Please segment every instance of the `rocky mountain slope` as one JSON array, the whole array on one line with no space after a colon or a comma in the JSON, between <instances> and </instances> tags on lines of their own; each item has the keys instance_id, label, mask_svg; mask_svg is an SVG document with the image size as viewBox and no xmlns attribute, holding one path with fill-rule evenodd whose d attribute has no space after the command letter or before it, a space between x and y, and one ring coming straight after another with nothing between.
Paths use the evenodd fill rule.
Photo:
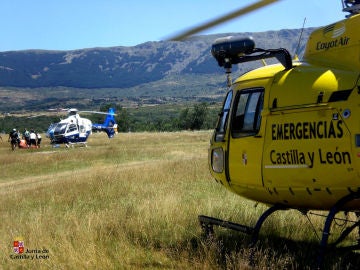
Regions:
<instances>
[{"instance_id":1,"label":"rocky mountain slope","mask_svg":"<svg viewBox=\"0 0 360 270\"><path fill-rule=\"evenodd\" d=\"M33 50L0 52L0 86L5 87L31 88L46 87L98 88L113 88L122 89L134 87L146 83L154 83L172 76L184 76L189 75L196 81L196 76L209 75L223 73L222 69L218 67L216 62L210 54L211 43L220 36L233 35L253 36L257 47L264 48L276 48L283 47L288 49L293 55L297 46L301 30L291 30L270 31L261 33L245 33L203 36L198 36L182 42L165 41L157 42L148 42L131 47L94 48L69 51L55 51ZM300 48L300 56L305 48L305 41L312 29L305 29ZM250 67L244 65L240 67L244 71Z\"/></svg>"}]
</instances>

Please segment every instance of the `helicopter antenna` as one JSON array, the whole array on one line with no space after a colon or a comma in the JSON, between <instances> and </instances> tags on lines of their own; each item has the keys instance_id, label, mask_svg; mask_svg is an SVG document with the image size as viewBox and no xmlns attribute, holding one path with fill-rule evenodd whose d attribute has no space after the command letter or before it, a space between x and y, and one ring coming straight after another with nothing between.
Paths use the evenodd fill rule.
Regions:
<instances>
[{"instance_id":1,"label":"helicopter antenna","mask_svg":"<svg viewBox=\"0 0 360 270\"><path fill-rule=\"evenodd\" d=\"M296 50L295 51L294 58L297 59L298 57L300 46L300 45L302 38L303 33L306 21L306 17L305 16L303 23L303 24L299 38Z\"/></svg>"}]
</instances>

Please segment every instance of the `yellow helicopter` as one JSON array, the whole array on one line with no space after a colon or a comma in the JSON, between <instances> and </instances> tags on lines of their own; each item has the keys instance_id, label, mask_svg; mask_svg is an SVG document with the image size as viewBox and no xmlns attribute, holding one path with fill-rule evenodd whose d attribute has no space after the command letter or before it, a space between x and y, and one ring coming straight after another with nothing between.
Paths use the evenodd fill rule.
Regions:
<instances>
[{"instance_id":1,"label":"yellow helicopter","mask_svg":"<svg viewBox=\"0 0 360 270\"><path fill-rule=\"evenodd\" d=\"M296 209L304 213L311 209L328 211L323 229L318 262L322 263L324 253L327 248L331 225L337 213L341 211L360 211L360 70L360 0L342 0L344 11L349 13L344 20L317 29L310 35L302 61L293 60L287 49L256 49L254 40L249 37L229 37L217 39L212 46L211 52L218 63L228 73L228 89L216 127L210 142L208 163L212 175L218 183L235 193L246 198L269 205L268 209L260 217L254 227L243 225L206 216L198 216L205 233L212 233L215 225L251 234L255 245L262 225L266 218L277 210ZM230 76L232 65L275 57L280 63L258 68L242 75L233 82ZM187 32L175 38L180 39L232 18L277 1L259 1L253 5L210 23ZM337 245L356 228L360 228L360 222L358 217L351 226L343 232L333 245ZM360 249L360 241L351 248Z\"/></svg>"}]
</instances>

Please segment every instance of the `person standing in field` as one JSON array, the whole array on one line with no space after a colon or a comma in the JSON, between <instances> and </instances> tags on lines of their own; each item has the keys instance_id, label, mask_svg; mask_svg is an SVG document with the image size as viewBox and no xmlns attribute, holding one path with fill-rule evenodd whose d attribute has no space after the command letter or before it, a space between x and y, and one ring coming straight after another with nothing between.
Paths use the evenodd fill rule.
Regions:
<instances>
[{"instance_id":1,"label":"person standing in field","mask_svg":"<svg viewBox=\"0 0 360 270\"><path fill-rule=\"evenodd\" d=\"M38 148L40 148L41 140L42 138L40 133L35 133L36 135L37 140L37 144Z\"/></svg>"},{"instance_id":2,"label":"person standing in field","mask_svg":"<svg viewBox=\"0 0 360 270\"><path fill-rule=\"evenodd\" d=\"M31 130L30 133L30 142L29 146L31 147L32 145L37 146L37 138L36 134L34 130Z\"/></svg>"},{"instance_id":3,"label":"person standing in field","mask_svg":"<svg viewBox=\"0 0 360 270\"><path fill-rule=\"evenodd\" d=\"M23 135L23 137L25 140L27 145L30 145L30 132L25 128Z\"/></svg>"},{"instance_id":4,"label":"person standing in field","mask_svg":"<svg viewBox=\"0 0 360 270\"><path fill-rule=\"evenodd\" d=\"M11 144L12 151L13 150L15 150L16 146L18 143L20 138L19 137L18 133L15 128L9 133L8 143L9 141Z\"/></svg>"}]
</instances>

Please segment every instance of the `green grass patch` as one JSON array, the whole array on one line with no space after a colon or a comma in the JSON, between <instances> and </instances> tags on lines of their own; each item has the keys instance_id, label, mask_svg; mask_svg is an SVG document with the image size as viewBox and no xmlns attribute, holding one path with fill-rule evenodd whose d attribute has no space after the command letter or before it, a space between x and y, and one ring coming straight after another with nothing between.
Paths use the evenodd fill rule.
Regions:
<instances>
[{"instance_id":1,"label":"green grass patch","mask_svg":"<svg viewBox=\"0 0 360 270\"><path fill-rule=\"evenodd\" d=\"M0 264L6 269L196 269L312 269L315 260L318 242L304 216L295 211L279 212L266 221L260 233L260 240L254 254L254 268L250 266L249 236L219 228L215 230L215 237L211 239L204 238L197 219L198 215L203 214L254 226L257 218L267 207L244 199L231 193L213 181L207 168L207 153L210 131L195 132L153 133L133 133L119 134L111 141L103 134L92 134L86 148L53 148L45 142L40 150L17 150L12 152L7 143L0 143L1 177L0 188L0 213L2 220L0 227ZM326 262L327 269L350 269L360 261L356 253L331 253ZM22 239L27 250L40 250L45 258L25 259L14 259L13 241L18 238ZM323 219L315 218L315 228L321 228Z\"/></svg>"}]
</instances>

